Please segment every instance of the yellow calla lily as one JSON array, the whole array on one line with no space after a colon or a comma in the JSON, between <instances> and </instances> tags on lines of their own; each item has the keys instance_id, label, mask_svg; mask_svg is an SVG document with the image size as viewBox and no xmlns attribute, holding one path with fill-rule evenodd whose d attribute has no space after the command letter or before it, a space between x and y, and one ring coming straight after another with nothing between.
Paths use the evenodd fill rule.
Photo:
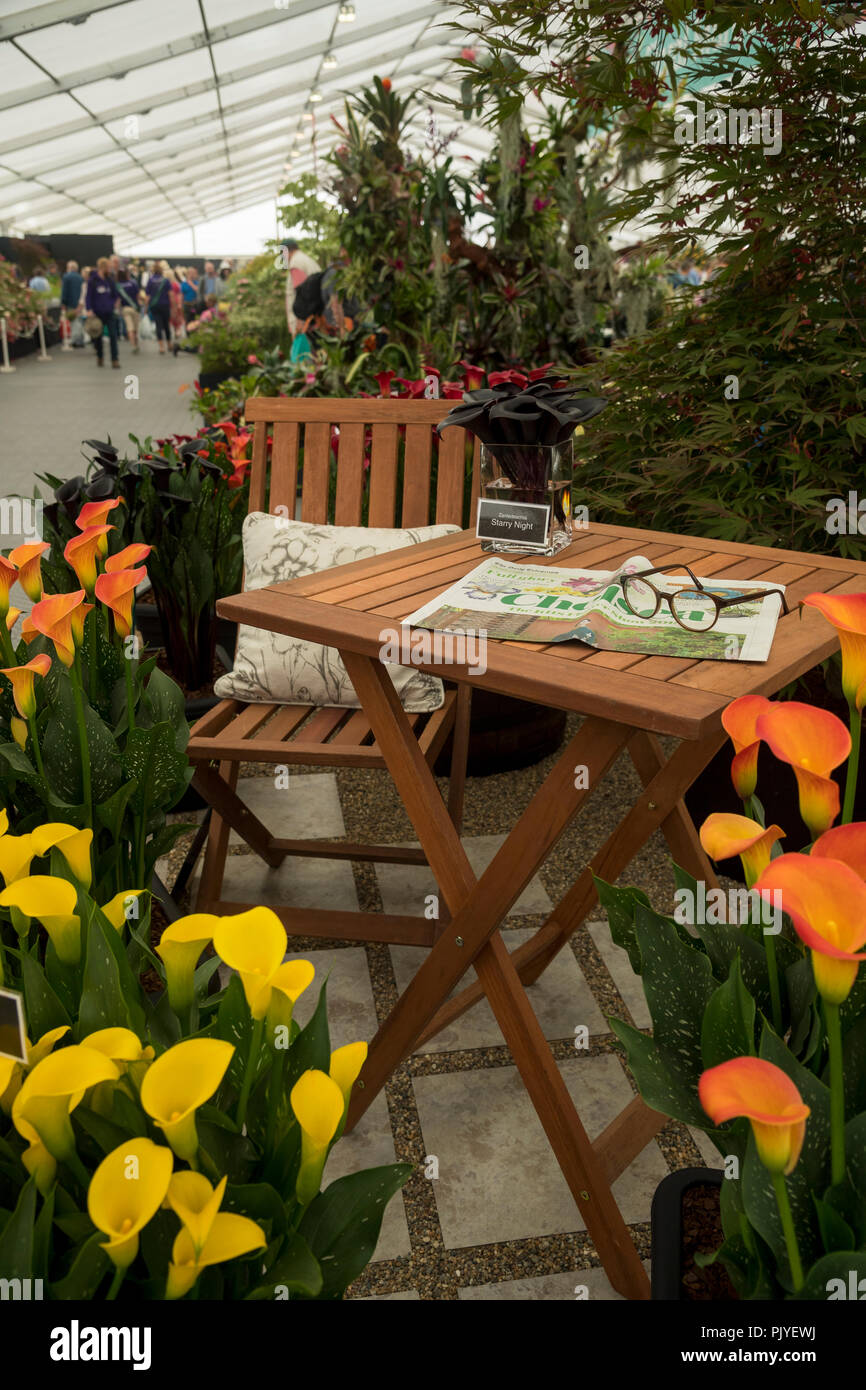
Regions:
<instances>
[{"instance_id":1,"label":"yellow calla lily","mask_svg":"<svg viewBox=\"0 0 866 1390\"><path fill-rule=\"evenodd\" d=\"M80 918L76 915L77 895L75 887L66 880L51 876L37 876L17 880L0 892L0 906L13 908L28 918L37 918L45 928L55 948L58 957L65 965L76 965L80 959L81 945Z\"/></svg>"},{"instance_id":2,"label":"yellow calla lily","mask_svg":"<svg viewBox=\"0 0 866 1390\"><path fill-rule=\"evenodd\" d=\"M101 1244L117 1268L125 1269L135 1260L139 1245L139 1235L162 1205L171 1179L174 1159L171 1150L146 1138L133 1138L121 1144L106 1157L93 1174L87 1194L88 1213L95 1226L109 1237Z\"/></svg>"},{"instance_id":3,"label":"yellow calla lily","mask_svg":"<svg viewBox=\"0 0 866 1390\"><path fill-rule=\"evenodd\" d=\"M72 1045L46 1056L29 1072L13 1103L12 1116L15 1127L26 1138L27 1134L21 1126L21 1120L34 1129L41 1141L55 1159L62 1161L72 1156L76 1149L69 1113L82 1101L86 1089L106 1080L118 1079L119 1071L114 1062L96 1051L79 1045Z\"/></svg>"},{"instance_id":4,"label":"yellow calla lily","mask_svg":"<svg viewBox=\"0 0 866 1390\"><path fill-rule=\"evenodd\" d=\"M0 874L7 886L26 876L33 858L37 852L33 844L31 835L14 836L7 833L0 837Z\"/></svg>"},{"instance_id":5,"label":"yellow calla lily","mask_svg":"<svg viewBox=\"0 0 866 1390\"><path fill-rule=\"evenodd\" d=\"M92 1048L118 1063L126 1063L141 1060L147 1051L152 1055L152 1049L144 1048L138 1037L132 1030L121 1027L110 1027L93 1032L81 1040L81 1046Z\"/></svg>"},{"instance_id":6,"label":"yellow calla lily","mask_svg":"<svg viewBox=\"0 0 866 1390\"><path fill-rule=\"evenodd\" d=\"M196 913L181 918L168 926L163 933L156 950L165 967L169 1003L176 1014L184 1014L191 1008L194 998L194 974L200 955L213 939L215 930L222 919L212 914Z\"/></svg>"},{"instance_id":7,"label":"yellow calla lily","mask_svg":"<svg viewBox=\"0 0 866 1390\"><path fill-rule=\"evenodd\" d=\"M47 1196L56 1181L57 1162L41 1140L35 1128L20 1115L15 1123L19 1133L28 1141L28 1147L21 1155L21 1160L28 1173L35 1178L37 1188L43 1196Z\"/></svg>"},{"instance_id":8,"label":"yellow calla lily","mask_svg":"<svg viewBox=\"0 0 866 1390\"><path fill-rule=\"evenodd\" d=\"M127 906L130 898L137 899L146 890L136 889L126 889L118 893L107 903L101 906L100 910L114 928L121 934L127 920Z\"/></svg>"},{"instance_id":9,"label":"yellow calla lily","mask_svg":"<svg viewBox=\"0 0 866 1390\"><path fill-rule=\"evenodd\" d=\"M210 1038L193 1038L176 1044L155 1060L148 1069L141 1086L141 1103L146 1112L164 1132L175 1153L188 1162L195 1158L199 1146L194 1112L217 1091L235 1050L228 1042Z\"/></svg>"},{"instance_id":10,"label":"yellow calla lily","mask_svg":"<svg viewBox=\"0 0 866 1390\"><path fill-rule=\"evenodd\" d=\"M177 1214L190 1236L195 1255L199 1255L205 1244L222 1201L227 1183L227 1176L223 1177L215 1189L203 1174L190 1170L174 1173L167 1194L167 1203Z\"/></svg>"},{"instance_id":11,"label":"yellow calla lily","mask_svg":"<svg viewBox=\"0 0 866 1390\"><path fill-rule=\"evenodd\" d=\"M14 741L22 751L26 750L28 735L28 724L26 720L14 715L10 717L10 730Z\"/></svg>"},{"instance_id":12,"label":"yellow calla lily","mask_svg":"<svg viewBox=\"0 0 866 1390\"><path fill-rule=\"evenodd\" d=\"M311 984L316 971L310 961L297 960L282 963L272 975L269 982L271 992L266 1014L266 1033L269 1041L274 1046L277 1035L275 1030L279 1027L290 1028L294 1005L297 999Z\"/></svg>"},{"instance_id":13,"label":"yellow calla lily","mask_svg":"<svg viewBox=\"0 0 866 1390\"><path fill-rule=\"evenodd\" d=\"M366 1042L362 1041L348 1044L331 1053L329 1072L330 1077L338 1085L343 1096L345 1106L348 1106L352 1088L367 1057L368 1047Z\"/></svg>"},{"instance_id":14,"label":"yellow calla lily","mask_svg":"<svg viewBox=\"0 0 866 1390\"><path fill-rule=\"evenodd\" d=\"M15 1059L0 1057L0 1109L11 1116L13 1102L23 1082L25 1067ZM27 1039L27 1069L31 1069L50 1053L56 1042L70 1031L69 1025L63 1025L45 1033L36 1044L31 1044Z\"/></svg>"},{"instance_id":15,"label":"yellow calla lily","mask_svg":"<svg viewBox=\"0 0 866 1390\"><path fill-rule=\"evenodd\" d=\"M301 1205L307 1205L318 1192L329 1147L343 1118L344 1108L344 1097L339 1085L322 1071L310 1069L301 1076L291 1091L290 1102L302 1132L301 1162L296 1183L296 1195Z\"/></svg>"},{"instance_id":16,"label":"yellow calla lily","mask_svg":"<svg viewBox=\"0 0 866 1390\"><path fill-rule=\"evenodd\" d=\"M7 813L5 809L0 810L0 838L8 833L9 822L8 813Z\"/></svg>"},{"instance_id":17,"label":"yellow calla lily","mask_svg":"<svg viewBox=\"0 0 866 1390\"><path fill-rule=\"evenodd\" d=\"M210 1265L219 1264L266 1247L267 1242L260 1227L249 1218L233 1213L218 1213L215 1217L208 1236L201 1251L196 1253L191 1234L186 1227L182 1228L174 1242L165 1295L166 1301L181 1298L192 1288L202 1269Z\"/></svg>"},{"instance_id":18,"label":"yellow calla lily","mask_svg":"<svg viewBox=\"0 0 866 1390\"><path fill-rule=\"evenodd\" d=\"M217 953L228 966L238 972L253 1019L258 1020L265 1018L271 998L271 980L283 961L287 948L287 934L281 921L270 908L256 907L246 912L220 918L212 940Z\"/></svg>"},{"instance_id":19,"label":"yellow calla lily","mask_svg":"<svg viewBox=\"0 0 866 1390\"><path fill-rule=\"evenodd\" d=\"M92 829L81 829L65 823L48 823L31 831L31 838L37 853L41 856L47 854L51 848L57 847L77 880L86 889L90 888L92 881L91 848L93 836Z\"/></svg>"}]
</instances>

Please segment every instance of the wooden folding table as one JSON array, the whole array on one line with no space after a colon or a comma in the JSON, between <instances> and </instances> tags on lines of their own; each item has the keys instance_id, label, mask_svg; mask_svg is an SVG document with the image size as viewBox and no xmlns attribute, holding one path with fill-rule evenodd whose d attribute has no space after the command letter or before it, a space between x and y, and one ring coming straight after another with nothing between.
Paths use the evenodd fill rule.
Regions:
<instances>
[{"instance_id":1,"label":"wooden folding table","mask_svg":"<svg viewBox=\"0 0 866 1390\"><path fill-rule=\"evenodd\" d=\"M595 524L550 563L562 567L614 569L631 555L642 554L654 565L687 563L700 575L786 584L791 613L779 622L769 662L702 661L595 651L577 642L550 646L489 640L484 674L471 665L419 665L456 683L465 697L474 685L586 716L485 872L477 879L379 655L385 633L486 558L471 531L222 600L217 611L226 618L339 648L380 749L451 916L417 973L374 1038L351 1104L348 1128L356 1123L400 1061L486 996L613 1287L630 1299L648 1298L648 1280L610 1186L666 1122L638 1097L591 1143L525 992L525 986L538 978L586 917L596 899L592 874L614 881L657 828L661 830L677 862L712 885L716 880L683 802L684 794L724 741L720 714L731 699L749 693L771 696L837 648L835 632L813 608L798 611L798 600L815 591L842 593L866 589L866 566L849 560ZM628 749L644 790L532 939L509 955L498 928L584 801L624 749ZM672 735L681 740L667 758L657 735ZM477 976L448 998L472 966Z\"/></svg>"}]
</instances>

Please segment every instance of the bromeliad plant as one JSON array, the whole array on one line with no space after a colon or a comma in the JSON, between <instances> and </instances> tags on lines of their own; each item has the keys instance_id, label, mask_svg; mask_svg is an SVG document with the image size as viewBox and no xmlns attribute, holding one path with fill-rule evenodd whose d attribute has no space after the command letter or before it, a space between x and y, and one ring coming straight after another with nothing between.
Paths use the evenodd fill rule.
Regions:
<instances>
[{"instance_id":1,"label":"bromeliad plant","mask_svg":"<svg viewBox=\"0 0 866 1390\"><path fill-rule=\"evenodd\" d=\"M170 669L184 689L195 692L211 682L216 642L216 600L240 589L242 577L241 527L246 511L252 435L228 420L194 435L155 440L131 437L137 456L123 459L112 444L86 441L94 454L88 476L64 482L47 474L40 477L54 488L54 502L45 509L46 533L52 549L45 566L47 588L65 588L62 556L76 529L75 511L80 497L98 491L100 500L124 503L111 517L115 528L108 548L137 544L152 547L148 571Z\"/></svg>"},{"instance_id":2,"label":"bromeliad plant","mask_svg":"<svg viewBox=\"0 0 866 1390\"><path fill-rule=\"evenodd\" d=\"M67 822L90 834L91 873L100 893L111 894L131 880L147 883L157 858L168 851L184 827L165 825L166 814L180 799L191 777L185 751L189 731L180 690L151 660L139 661L132 615L135 588L146 576L147 545L134 544L108 555L109 517L119 505L118 499L86 503L77 516L77 529L64 548L67 591L44 594L40 568L47 542L21 545L0 560L0 757L3 772L0 796L26 846L30 830L46 819ZM21 640L15 646L11 635L21 614L9 605L9 591L17 579L35 605L21 623Z\"/></svg>"},{"instance_id":3,"label":"bromeliad plant","mask_svg":"<svg viewBox=\"0 0 866 1390\"><path fill-rule=\"evenodd\" d=\"M727 1162L720 1203L725 1240L718 1253L742 1298L838 1298L851 1273L866 1275L866 972L866 822L852 823L861 709L866 691L866 596L812 596L804 600L836 625L842 638L843 685L851 708L851 731L836 716L804 704L748 696L729 705L722 720L735 748L731 779L743 803L743 815L712 814L700 829L702 847L713 861L740 857L747 888L716 897L676 865L677 908L672 918L655 912L642 891L597 883L614 941L628 952L633 969L641 975L653 1023L651 1037L618 1020L611 1020L646 1103L663 1113L706 1131ZM782 852L783 828L765 825L756 785L760 744L794 770L807 842L799 852ZM847 761L846 796L831 773Z\"/></svg>"},{"instance_id":4,"label":"bromeliad plant","mask_svg":"<svg viewBox=\"0 0 866 1390\"><path fill-rule=\"evenodd\" d=\"M92 891L89 875L89 831L59 824L37 827L28 843L0 834L0 867L7 885L0 897L0 943L6 985L22 990L29 1035L26 1063L0 1056L0 1278L41 1279L50 1299L317 1299L339 1299L373 1254L386 1204L409 1177L411 1166L396 1164L341 1177L320 1191L330 1150L343 1132L351 1090L366 1056L366 1043L352 1043L331 1052L324 983L310 1021L301 1029L293 1016L294 1003L313 981L314 967L306 961L284 962L287 934L274 913L262 907L226 919L197 913L167 927L155 952L150 947L149 894L134 888L105 901ZM159 996L144 994L137 974L149 962L164 988ZM209 995L208 983L221 963L236 970L220 993ZM30 874L31 863L50 856L47 873Z\"/></svg>"}]
</instances>

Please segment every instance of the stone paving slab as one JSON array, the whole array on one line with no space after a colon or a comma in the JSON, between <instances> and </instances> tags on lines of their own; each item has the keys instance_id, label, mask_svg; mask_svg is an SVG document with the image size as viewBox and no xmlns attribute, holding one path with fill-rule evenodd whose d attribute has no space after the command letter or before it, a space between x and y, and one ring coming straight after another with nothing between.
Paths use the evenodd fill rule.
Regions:
<instances>
[{"instance_id":1,"label":"stone paving slab","mask_svg":"<svg viewBox=\"0 0 866 1390\"><path fill-rule=\"evenodd\" d=\"M384 911L389 914L408 915L422 915L425 907L425 897L438 892L435 879L430 869L422 865L377 864L376 869ZM464 838L463 845L471 865L477 876L481 875L505 840L506 835L484 835ZM547 913L552 912L553 904L539 877L535 875L508 915ZM417 842L403 842L408 847L418 848Z\"/></svg>"},{"instance_id":2,"label":"stone paving slab","mask_svg":"<svg viewBox=\"0 0 866 1390\"><path fill-rule=\"evenodd\" d=\"M458 1292L459 1299L465 1301L537 1301L548 1300L588 1302L609 1301L627 1301L614 1289L602 1268L593 1267L569 1272L460 1288ZM643 1261L645 1270L650 1273L650 1261Z\"/></svg>"},{"instance_id":3,"label":"stone paving slab","mask_svg":"<svg viewBox=\"0 0 866 1390\"><path fill-rule=\"evenodd\" d=\"M277 837L291 839L338 838L346 835L335 774L292 774L287 788L278 785L272 776L240 778L238 784L238 795ZM230 846L244 844L243 838L232 830L229 839Z\"/></svg>"},{"instance_id":4,"label":"stone paving slab","mask_svg":"<svg viewBox=\"0 0 866 1390\"><path fill-rule=\"evenodd\" d=\"M606 919L588 922L587 928L610 975L619 993L629 1009L636 1028L651 1028L651 1018L641 980L632 969L627 952L613 941Z\"/></svg>"}]
</instances>

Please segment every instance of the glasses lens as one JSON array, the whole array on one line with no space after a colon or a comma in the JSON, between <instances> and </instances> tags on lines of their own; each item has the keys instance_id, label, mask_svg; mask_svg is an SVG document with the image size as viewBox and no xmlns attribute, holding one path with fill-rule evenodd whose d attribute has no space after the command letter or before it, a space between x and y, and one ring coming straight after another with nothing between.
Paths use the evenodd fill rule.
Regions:
<instances>
[{"instance_id":1,"label":"glasses lens","mask_svg":"<svg viewBox=\"0 0 866 1390\"><path fill-rule=\"evenodd\" d=\"M712 627L716 621L717 611L715 603L709 596L694 589L684 589L677 592L672 599L673 612L679 623L686 628L697 631L705 631Z\"/></svg>"},{"instance_id":2,"label":"glasses lens","mask_svg":"<svg viewBox=\"0 0 866 1390\"><path fill-rule=\"evenodd\" d=\"M630 577L624 582L624 597L631 611L638 617L649 618L655 614L658 603L658 596L650 584L640 578Z\"/></svg>"}]
</instances>

